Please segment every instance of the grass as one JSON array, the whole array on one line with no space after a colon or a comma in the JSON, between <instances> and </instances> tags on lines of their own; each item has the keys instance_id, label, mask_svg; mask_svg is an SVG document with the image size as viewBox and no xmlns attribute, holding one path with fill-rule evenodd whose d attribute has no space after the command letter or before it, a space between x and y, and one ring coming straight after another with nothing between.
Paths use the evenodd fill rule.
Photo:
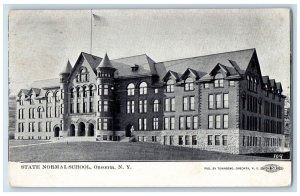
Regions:
<instances>
[{"instance_id":1,"label":"grass","mask_svg":"<svg viewBox=\"0 0 300 196\"><path fill-rule=\"evenodd\" d=\"M52 162L83 161L111 161L126 160L130 161L139 160L139 161L146 160L150 161L161 160L207 160L216 161L220 160L224 161L265 160L270 160L270 158L257 157L253 156L237 155L207 151L196 149L172 146L165 146L153 143L140 143L110 142L72 142L48 143L42 142L43 144L23 146L16 147L19 145L23 145L18 141L11 141L9 151L9 161L26 162Z\"/></svg>"}]
</instances>

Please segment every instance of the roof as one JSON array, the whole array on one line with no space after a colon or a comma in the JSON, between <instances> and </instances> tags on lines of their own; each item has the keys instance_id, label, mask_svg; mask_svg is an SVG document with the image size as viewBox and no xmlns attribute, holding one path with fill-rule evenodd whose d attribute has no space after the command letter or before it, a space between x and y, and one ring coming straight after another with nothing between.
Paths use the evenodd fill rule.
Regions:
<instances>
[{"instance_id":1,"label":"roof","mask_svg":"<svg viewBox=\"0 0 300 196\"><path fill-rule=\"evenodd\" d=\"M60 74L62 74L69 73L67 74L71 73L72 69L72 67L69 60L68 61L66 65L63 70L62 70Z\"/></svg>"},{"instance_id":2,"label":"roof","mask_svg":"<svg viewBox=\"0 0 300 196\"><path fill-rule=\"evenodd\" d=\"M274 79L270 79L270 86L272 87L276 87L275 83L276 83Z\"/></svg>"},{"instance_id":3,"label":"roof","mask_svg":"<svg viewBox=\"0 0 300 196\"><path fill-rule=\"evenodd\" d=\"M101 62L97 67L98 68L113 68L112 64L111 64L110 60L107 55L107 53L106 53L104 58L103 58Z\"/></svg>"},{"instance_id":4,"label":"roof","mask_svg":"<svg viewBox=\"0 0 300 196\"><path fill-rule=\"evenodd\" d=\"M241 75L247 68L252 57L255 51L254 47L253 49L249 49L230 52L221 53L203 56L200 56L182 59L160 62L157 64L161 64L165 66L167 70L171 70L176 72L183 73L187 67L195 70L204 72L208 73L219 63L225 66L226 66L226 68L230 67L229 71L232 72L237 72L239 71Z\"/></svg>"},{"instance_id":5,"label":"roof","mask_svg":"<svg viewBox=\"0 0 300 196\"><path fill-rule=\"evenodd\" d=\"M94 71L95 71L97 67L100 63L102 60L103 59L97 56L92 55L84 52L81 52L81 54L87 61L90 65Z\"/></svg>"},{"instance_id":6,"label":"roof","mask_svg":"<svg viewBox=\"0 0 300 196\"><path fill-rule=\"evenodd\" d=\"M29 86L32 88L36 88L40 89L44 88L59 87L60 85L60 79L58 78L53 78L55 79L51 79L41 80L35 81Z\"/></svg>"},{"instance_id":7,"label":"roof","mask_svg":"<svg viewBox=\"0 0 300 196\"><path fill-rule=\"evenodd\" d=\"M262 76L263 83L265 84L269 84L269 76Z\"/></svg>"}]
</instances>

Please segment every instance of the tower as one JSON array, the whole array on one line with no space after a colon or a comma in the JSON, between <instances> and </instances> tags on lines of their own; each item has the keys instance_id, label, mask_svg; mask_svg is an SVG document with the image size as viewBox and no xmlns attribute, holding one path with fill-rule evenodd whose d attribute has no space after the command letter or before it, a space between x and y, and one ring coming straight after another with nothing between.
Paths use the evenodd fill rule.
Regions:
<instances>
[{"instance_id":1,"label":"tower","mask_svg":"<svg viewBox=\"0 0 300 196\"><path fill-rule=\"evenodd\" d=\"M114 81L114 73L116 70L112 65L107 55L106 53L104 57L96 69L97 71L97 85L98 91L97 95L98 99L97 122L98 126L97 127L97 137L103 135L103 134L108 135L113 135L113 110L112 112L114 101L113 97Z\"/></svg>"},{"instance_id":2,"label":"tower","mask_svg":"<svg viewBox=\"0 0 300 196\"><path fill-rule=\"evenodd\" d=\"M72 70L72 67L69 61L69 59L67 63L67 64L61 72L60 75L60 105L61 111L60 116L61 128L59 136L66 137L68 134L68 128L67 123L68 123L67 119L68 115L68 108L69 104L68 99L69 101L68 90L68 81L70 74Z\"/></svg>"}]
</instances>

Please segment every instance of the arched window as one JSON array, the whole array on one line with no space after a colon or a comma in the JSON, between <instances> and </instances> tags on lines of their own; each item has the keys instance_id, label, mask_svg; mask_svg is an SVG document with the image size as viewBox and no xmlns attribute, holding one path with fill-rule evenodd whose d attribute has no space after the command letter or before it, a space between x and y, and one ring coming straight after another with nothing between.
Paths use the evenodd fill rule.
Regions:
<instances>
[{"instance_id":1,"label":"arched window","mask_svg":"<svg viewBox=\"0 0 300 196\"><path fill-rule=\"evenodd\" d=\"M77 81L81 82L85 82L88 81L88 73L86 68L84 67L83 66L80 70L78 75L77 76Z\"/></svg>"},{"instance_id":2,"label":"arched window","mask_svg":"<svg viewBox=\"0 0 300 196\"><path fill-rule=\"evenodd\" d=\"M52 103L52 97L50 93L48 93L47 96L47 103Z\"/></svg>"},{"instance_id":3,"label":"arched window","mask_svg":"<svg viewBox=\"0 0 300 196\"><path fill-rule=\"evenodd\" d=\"M147 94L147 83L146 82L142 82L139 87L140 89L140 95L144 95Z\"/></svg>"},{"instance_id":4,"label":"arched window","mask_svg":"<svg viewBox=\"0 0 300 196\"><path fill-rule=\"evenodd\" d=\"M77 97L80 97L80 87L77 87L76 89Z\"/></svg>"},{"instance_id":5,"label":"arched window","mask_svg":"<svg viewBox=\"0 0 300 196\"><path fill-rule=\"evenodd\" d=\"M44 108L42 107L40 107L37 109L38 113L38 118L42 118L42 113L44 112Z\"/></svg>"},{"instance_id":6,"label":"arched window","mask_svg":"<svg viewBox=\"0 0 300 196\"><path fill-rule=\"evenodd\" d=\"M135 85L132 83L130 83L127 87L127 94L130 95L134 95L134 93Z\"/></svg>"},{"instance_id":7,"label":"arched window","mask_svg":"<svg viewBox=\"0 0 300 196\"><path fill-rule=\"evenodd\" d=\"M186 91L193 91L194 89L194 82L193 78L188 78L185 80L185 84L184 89Z\"/></svg>"},{"instance_id":8,"label":"arched window","mask_svg":"<svg viewBox=\"0 0 300 196\"><path fill-rule=\"evenodd\" d=\"M254 78L250 77L250 90L254 90L254 84L253 79Z\"/></svg>"},{"instance_id":9,"label":"arched window","mask_svg":"<svg viewBox=\"0 0 300 196\"><path fill-rule=\"evenodd\" d=\"M92 85L90 86L89 87L89 93L90 97L93 97L94 95L94 89Z\"/></svg>"},{"instance_id":10,"label":"arched window","mask_svg":"<svg viewBox=\"0 0 300 196\"><path fill-rule=\"evenodd\" d=\"M60 99L60 95L58 90L55 94L55 100L57 103Z\"/></svg>"},{"instance_id":11,"label":"arched window","mask_svg":"<svg viewBox=\"0 0 300 196\"><path fill-rule=\"evenodd\" d=\"M173 92L174 92L174 87L175 81L171 79L167 81L167 87L166 92L170 93Z\"/></svg>"},{"instance_id":12,"label":"arched window","mask_svg":"<svg viewBox=\"0 0 300 196\"><path fill-rule=\"evenodd\" d=\"M157 100L154 101L154 106L153 110L154 112L158 112L159 110L159 101Z\"/></svg>"},{"instance_id":13,"label":"arched window","mask_svg":"<svg viewBox=\"0 0 300 196\"><path fill-rule=\"evenodd\" d=\"M74 88L71 88L70 91L70 97L73 98L74 98Z\"/></svg>"},{"instance_id":14,"label":"arched window","mask_svg":"<svg viewBox=\"0 0 300 196\"><path fill-rule=\"evenodd\" d=\"M250 78L248 74L247 76L247 86L249 91L251 87L250 84Z\"/></svg>"},{"instance_id":15,"label":"arched window","mask_svg":"<svg viewBox=\"0 0 300 196\"><path fill-rule=\"evenodd\" d=\"M254 79L254 91L257 92L257 89L258 83L257 79Z\"/></svg>"},{"instance_id":16,"label":"arched window","mask_svg":"<svg viewBox=\"0 0 300 196\"><path fill-rule=\"evenodd\" d=\"M87 93L86 92L87 90L85 86L83 86L82 89L83 93L83 97L86 97Z\"/></svg>"}]
</instances>

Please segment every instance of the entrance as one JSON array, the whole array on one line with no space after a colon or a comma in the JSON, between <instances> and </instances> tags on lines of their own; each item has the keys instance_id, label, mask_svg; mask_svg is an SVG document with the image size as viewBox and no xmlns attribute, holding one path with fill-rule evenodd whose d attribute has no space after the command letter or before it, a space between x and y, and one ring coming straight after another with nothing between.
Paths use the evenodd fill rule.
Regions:
<instances>
[{"instance_id":1,"label":"entrance","mask_svg":"<svg viewBox=\"0 0 300 196\"><path fill-rule=\"evenodd\" d=\"M78 136L85 136L85 124L82 122L80 122L78 126Z\"/></svg>"},{"instance_id":2,"label":"entrance","mask_svg":"<svg viewBox=\"0 0 300 196\"><path fill-rule=\"evenodd\" d=\"M88 136L94 136L94 126L91 122L88 127Z\"/></svg>"},{"instance_id":3,"label":"entrance","mask_svg":"<svg viewBox=\"0 0 300 196\"><path fill-rule=\"evenodd\" d=\"M126 129L125 136L127 137L131 137L132 135L132 131L134 131L134 126L132 125L128 125Z\"/></svg>"},{"instance_id":4,"label":"entrance","mask_svg":"<svg viewBox=\"0 0 300 196\"><path fill-rule=\"evenodd\" d=\"M59 133L60 129L59 127L56 127L54 131L54 137L59 137Z\"/></svg>"},{"instance_id":5,"label":"entrance","mask_svg":"<svg viewBox=\"0 0 300 196\"><path fill-rule=\"evenodd\" d=\"M76 125L72 124L70 126L70 136L75 136L75 126Z\"/></svg>"}]
</instances>

